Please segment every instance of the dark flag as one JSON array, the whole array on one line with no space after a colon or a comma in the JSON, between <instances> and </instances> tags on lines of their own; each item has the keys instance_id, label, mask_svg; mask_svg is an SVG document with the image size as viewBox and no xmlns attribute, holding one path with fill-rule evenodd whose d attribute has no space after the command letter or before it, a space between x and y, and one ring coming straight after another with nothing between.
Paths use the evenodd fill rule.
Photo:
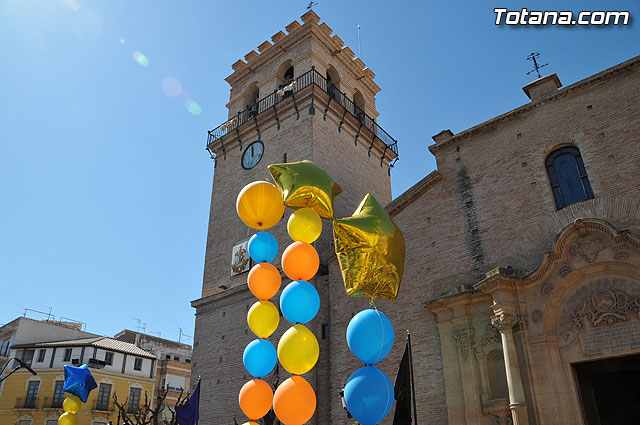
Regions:
<instances>
[{"instance_id":1,"label":"dark flag","mask_svg":"<svg viewBox=\"0 0 640 425\"><path fill-rule=\"evenodd\" d=\"M195 389L187 401L183 405L175 407L176 416L178 421L178 425L194 425L198 424L199 414L200 380Z\"/></svg>"},{"instance_id":2,"label":"dark flag","mask_svg":"<svg viewBox=\"0 0 640 425\"><path fill-rule=\"evenodd\" d=\"M394 388L396 404L396 408L394 416L393 425L411 425L412 421L411 416L411 393L409 347L409 343L407 342L397 375Z\"/></svg>"}]
</instances>

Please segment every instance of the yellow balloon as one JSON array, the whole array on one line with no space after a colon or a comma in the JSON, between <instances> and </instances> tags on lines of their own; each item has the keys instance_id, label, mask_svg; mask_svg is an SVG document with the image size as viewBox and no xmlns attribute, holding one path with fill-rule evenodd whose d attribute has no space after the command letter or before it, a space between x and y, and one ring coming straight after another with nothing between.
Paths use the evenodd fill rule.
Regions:
<instances>
[{"instance_id":1,"label":"yellow balloon","mask_svg":"<svg viewBox=\"0 0 640 425\"><path fill-rule=\"evenodd\" d=\"M59 417L58 421L58 425L76 425L76 418L75 414L67 412L65 412Z\"/></svg>"},{"instance_id":2,"label":"yellow balloon","mask_svg":"<svg viewBox=\"0 0 640 425\"><path fill-rule=\"evenodd\" d=\"M275 225L283 216L285 207L279 189L274 185L268 182L262 181L256 181L245 186L238 195L236 203L236 209L239 216L244 223L248 226L255 229L267 229Z\"/></svg>"},{"instance_id":3,"label":"yellow balloon","mask_svg":"<svg viewBox=\"0 0 640 425\"><path fill-rule=\"evenodd\" d=\"M316 211L310 208L305 207L297 210L292 213L288 220L287 229L290 236L294 241L301 241L311 244L320 236L322 229L322 220Z\"/></svg>"},{"instance_id":4,"label":"yellow balloon","mask_svg":"<svg viewBox=\"0 0 640 425\"><path fill-rule=\"evenodd\" d=\"M259 425L258 423L251 421L252 422L247 422L242 425Z\"/></svg>"},{"instance_id":5,"label":"yellow balloon","mask_svg":"<svg viewBox=\"0 0 640 425\"><path fill-rule=\"evenodd\" d=\"M74 395L69 395L64 399L63 403L63 407L64 411L70 413L74 414L78 412L80 410L82 403L80 398Z\"/></svg>"},{"instance_id":6,"label":"yellow balloon","mask_svg":"<svg viewBox=\"0 0 640 425\"><path fill-rule=\"evenodd\" d=\"M257 301L249 310L247 316L247 321L250 328L254 334L260 338L266 338L272 334L277 329L279 322L279 312L273 303L266 301Z\"/></svg>"},{"instance_id":7,"label":"yellow balloon","mask_svg":"<svg viewBox=\"0 0 640 425\"><path fill-rule=\"evenodd\" d=\"M297 324L287 330L280 339L277 350L278 358L282 366L290 373L297 375L301 375L307 372L313 368L317 362L319 355L319 344L314 334L303 325Z\"/></svg>"}]
</instances>

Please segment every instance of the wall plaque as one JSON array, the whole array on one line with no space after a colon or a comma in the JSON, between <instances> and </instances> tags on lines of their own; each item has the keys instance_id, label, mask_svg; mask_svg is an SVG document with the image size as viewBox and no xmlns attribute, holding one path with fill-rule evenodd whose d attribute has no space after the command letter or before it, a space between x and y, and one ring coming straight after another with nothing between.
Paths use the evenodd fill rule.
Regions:
<instances>
[{"instance_id":1,"label":"wall plaque","mask_svg":"<svg viewBox=\"0 0 640 425\"><path fill-rule=\"evenodd\" d=\"M600 353L607 351L613 353L626 351L635 347L640 347L640 321L636 320L631 321L614 325L588 329L583 330L580 336L583 352L588 355Z\"/></svg>"},{"instance_id":2,"label":"wall plaque","mask_svg":"<svg viewBox=\"0 0 640 425\"><path fill-rule=\"evenodd\" d=\"M231 276L235 276L242 273L250 271L250 258L248 252L248 241L242 243L235 246L232 251L231 270Z\"/></svg>"}]
</instances>

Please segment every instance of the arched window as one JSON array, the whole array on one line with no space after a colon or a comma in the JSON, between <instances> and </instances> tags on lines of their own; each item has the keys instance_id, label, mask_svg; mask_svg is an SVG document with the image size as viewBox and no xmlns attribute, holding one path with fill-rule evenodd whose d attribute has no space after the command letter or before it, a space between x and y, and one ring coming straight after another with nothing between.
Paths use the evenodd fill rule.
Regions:
<instances>
[{"instance_id":1,"label":"arched window","mask_svg":"<svg viewBox=\"0 0 640 425\"><path fill-rule=\"evenodd\" d=\"M294 68L295 67L291 66L285 71L284 76L284 78L287 83L293 81L294 77Z\"/></svg>"},{"instance_id":2,"label":"arched window","mask_svg":"<svg viewBox=\"0 0 640 425\"><path fill-rule=\"evenodd\" d=\"M257 103L259 99L259 89L256 82L252 82L247 88L244 93L244 101L246 110L249 111L249 116L257 115Z\"/></svg>"},{"instance_id":3,"label":"arched window","mask_svg":"<svg viewBox=\"0 0 640 425\"><path fill-rule=\"evenodd\" d=\"M578 148L571 146L566 146L558 149L549 154L546 159L545 163L549 179L553 193L557 210L575 203L594 198L593 192Z\"/></svg>"},{"instance_id":4,"label":"arched window","mask_svg":"<svg viewBox=\"0 0 640 425\"><path fill-rule=\"evenodd\" d=\"M334 66L330 65L328 69L326 74L327 86L327 92L331 98L337 99L337 95L339 94L339 86L340 78Z\"/></svg>"},{"instance_id":5,"label":"arched window","mask_svg":"<svg viewBox=\"0 0 640 425\"><path fill-rule=\"evenodd\" d=\"M361 92L357 89L355 89L353 96L353 101L355 105L355 111L354 111L357 118L362 122L364 121L365 115L365 101L363 96Z\"/></svg>"}]
</instances>

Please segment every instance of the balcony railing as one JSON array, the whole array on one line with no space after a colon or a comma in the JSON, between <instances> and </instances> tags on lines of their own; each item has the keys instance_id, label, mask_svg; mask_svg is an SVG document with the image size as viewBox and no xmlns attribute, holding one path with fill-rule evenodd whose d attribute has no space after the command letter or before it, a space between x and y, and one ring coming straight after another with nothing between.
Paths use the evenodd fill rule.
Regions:
<instances>
[{"instance_id":1,"label":"balcony railing","mask_svg":"<svg viewBox=\"0 0 640 425\"><path fill-rule=\"evenodd\" d=\"M114 411L114 407L113 402L112 400L100 401L102 400L96 400L93 407L95 407L92 409L96 411L100 411L109 412Z\"/></svg>"},{"instance_id":2,"label":"balcony railing","mask_svg":"<svg viewBox=\"0 0 640 425\"><path fill-rule=\"evenodd\" d=\"M16 398L15 408L18 409L37 409L40 405L41 400L37 397L20 397Z\"/></svg>"},{"instance_id":3,"label":"balcony railing","mask_svg":"<svg viewBox=\"0 0 640 425\"><path fill-rule=\"evenodd\" d=\"M59 409L63 407L63 398L57 397L45 397L42 403L42 407L46 409Z\"/></svg>"},{"instance_id":4,"label":"balcony railing","mask_svg":"<svg viewBox=\"0 0 640 425\"><path fill-rule=\"evenodd\" d=\"M398 155L397 141L378 125L374 119L369 116L361 109L344 93L340 91L316 70L312 69L296 78L291 91L284 92L276 91L261 99L222 124L208 132L207 149L214 142L233 131L254 117L268 110L289 97L307 87L314 85L326 92L330 97L331 101L338 103L353 116L377 138L384 142L386 147Z\"/></svg>"}]
</instances>

